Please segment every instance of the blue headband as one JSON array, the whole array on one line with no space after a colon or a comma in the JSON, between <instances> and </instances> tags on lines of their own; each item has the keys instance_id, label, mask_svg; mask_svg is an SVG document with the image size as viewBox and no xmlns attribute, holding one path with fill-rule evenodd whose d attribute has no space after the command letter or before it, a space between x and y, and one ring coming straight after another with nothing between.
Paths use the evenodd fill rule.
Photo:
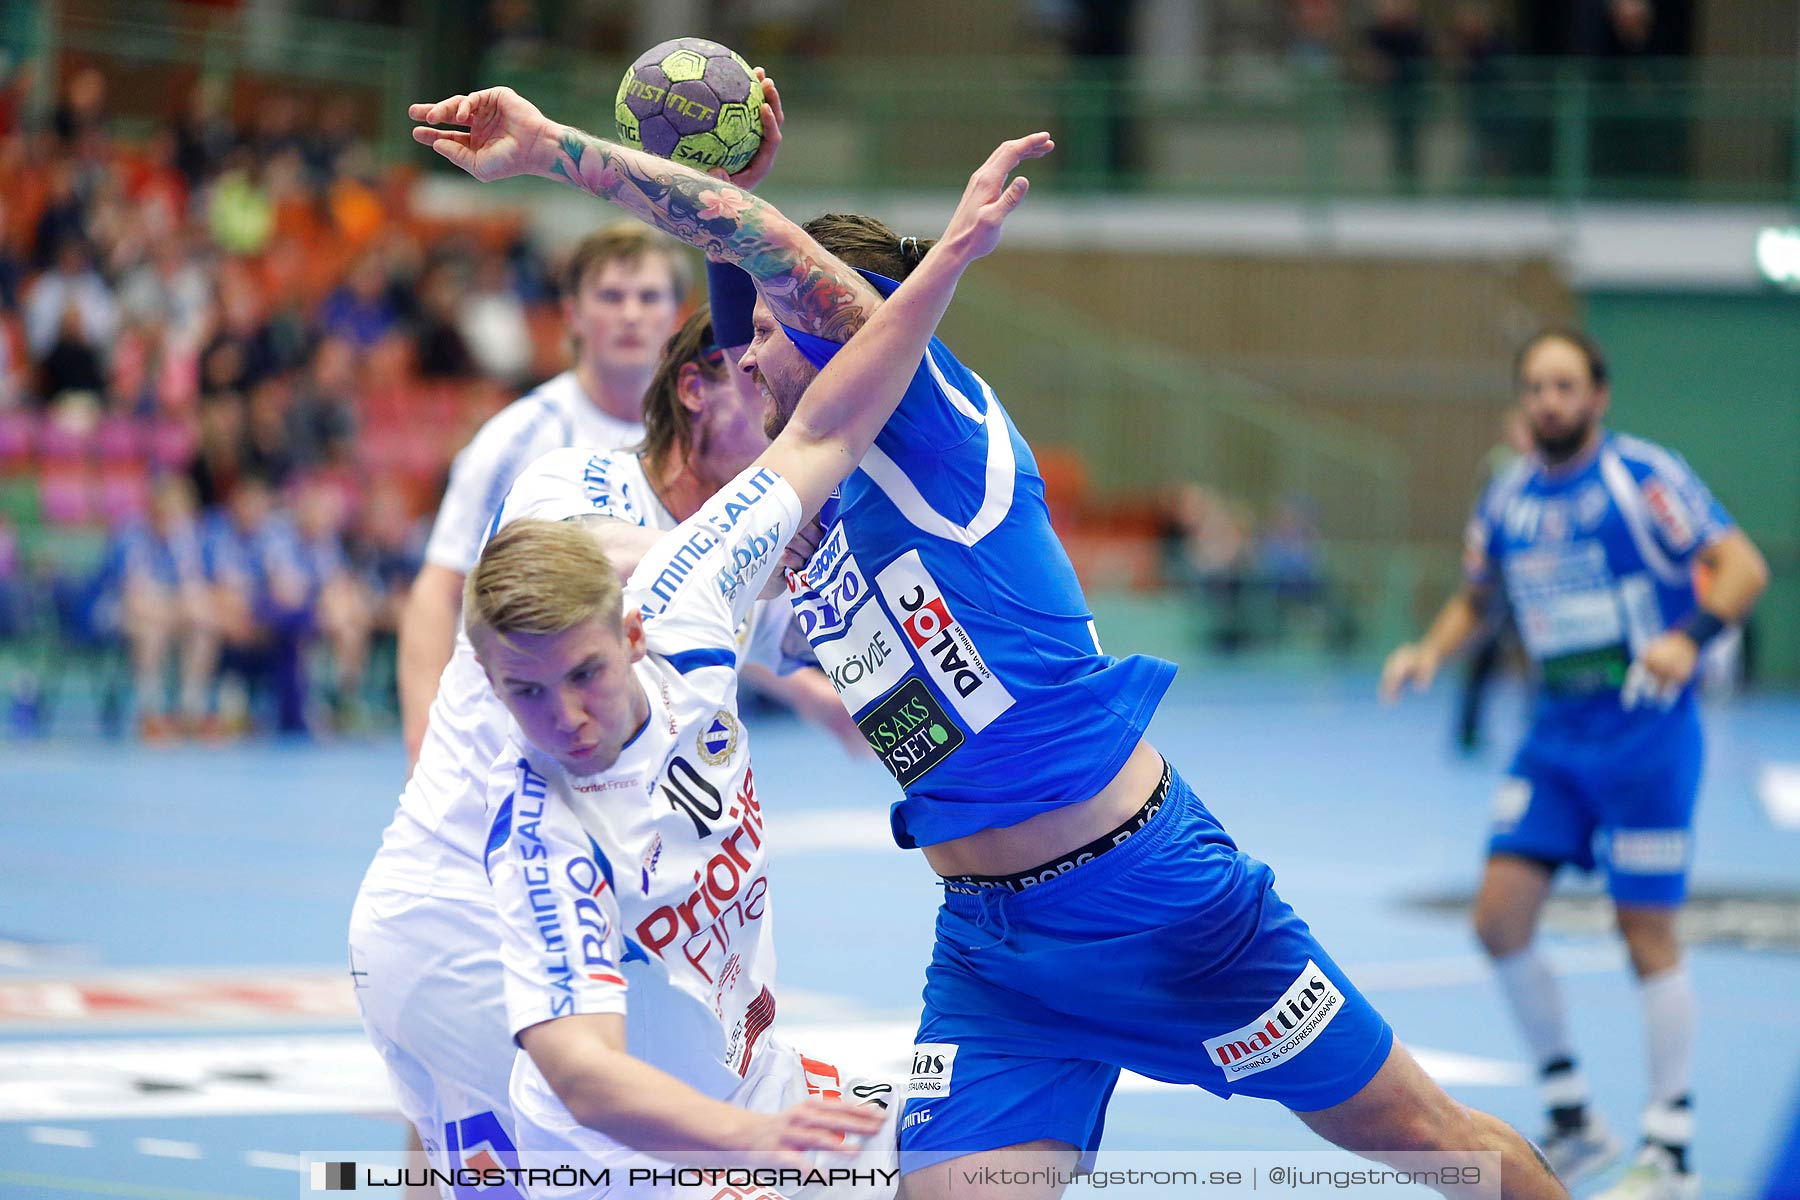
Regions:
<instances>
[{"instance_id":1,"label":"blue headband","mask_svg":"<svg viewBox=\"0 0 1800 1200\"><path fill-rule=\"evenodd\" d=\"M752 312L757 296L754 280L745 271L733 264L716 262L709 259L707 263L707 283L714 340L721 347L734 348L746 345L753 339Z\"/></svg>"}]
</instances>

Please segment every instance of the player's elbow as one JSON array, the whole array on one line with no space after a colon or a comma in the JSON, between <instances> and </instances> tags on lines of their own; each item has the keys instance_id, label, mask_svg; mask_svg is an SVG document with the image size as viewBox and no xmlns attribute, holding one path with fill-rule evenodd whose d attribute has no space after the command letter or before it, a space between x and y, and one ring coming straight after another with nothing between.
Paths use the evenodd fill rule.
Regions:
<instances>
[{"instance_id":1,"label":"player's elbow","mask_svg":"<svg viewBox=\"0 0 1800 1200\"><path fill-rule=\"evenodd\" d=\"M1747 575L1749 584L1755 596L1760 596L1767 588L1772 577L1766 559L1755 544L1745 537L1744 542Z\"/></svg>"},{"instance_id":2,"label":"player's elbow","mask_svg":"<svg viewBox=\"0 0 1800 1200\"><path fill-rule=\"evenodd\" d=\"M554 1018L520 1030L517 1040L549 1087L576 1121L600 1132L613 1134L621 1119L628 1098L620 1086L622 1060L629 1057L623 1049L623 1020L609 1015L579 1015Z\"/></svg>"},{"instance_id":3,"label":"player's elbow","mask_svg":"<svg viewBox=\"0 0 1800 1200\"><path fill-rule=\"evenodd\" d=\"M1713 564L1721 582L1730 579L1734 592L1745 597L1747 603L1753 602L1766 590L1771 577L1766 558L1752 540L1740 530L1733 533L1718 543Z\"/></svg>"}]
</instances>

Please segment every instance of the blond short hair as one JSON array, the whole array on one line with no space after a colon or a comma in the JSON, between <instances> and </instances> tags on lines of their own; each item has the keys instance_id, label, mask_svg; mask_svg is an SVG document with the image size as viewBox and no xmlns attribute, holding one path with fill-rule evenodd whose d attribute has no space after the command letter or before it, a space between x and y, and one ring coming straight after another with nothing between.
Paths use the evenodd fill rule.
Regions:
<instances>
[{"instance_id":1,"label":"blond short hair","mask_svg":"<svg viewBox=\"0 0 1800 1200\"><path fill-rule=\"evenodd\" d=\"M561 280L565 297L574 298L588 277L614 264L634 265L646 257L662 257L669 267L676 303L684 301L692 282L692 268L684 246L635 221L627 221L608 226L586 236L572 251Z\"/></svg>"},{"instance_id":2,"label":"blond short hair","mask_svg":"<svg viewBox=\"0 0 1800 1200\"><path fill-rule=\"evenodd\" d=\"M489 540L465 582L463 602L465 628L472 642L479 630L489 630L507 644L516 635L557 635L598 616L606 620L611 628L619 629L622 618L621 588L615 569L583 522L522 519L505 526Z\"/></svg>"}]
</instances>

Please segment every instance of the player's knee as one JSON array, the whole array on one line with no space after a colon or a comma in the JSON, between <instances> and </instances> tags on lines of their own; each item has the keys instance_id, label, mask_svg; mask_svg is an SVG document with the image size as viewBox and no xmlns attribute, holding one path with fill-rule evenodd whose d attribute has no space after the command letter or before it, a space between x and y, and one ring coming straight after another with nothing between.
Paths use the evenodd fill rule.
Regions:
<instances>
[{"instance_id":1,"label":"player's knee","mask_svg":"<svg viewBox=\"0 0 1800 1200\"><path fill-rule=\"evenodd\" d=\"M1674 919L1674 909L1659 910L1619 908L1616 918L1618 927L1624 939L1635 973L1641 977L1658 974L1680 964L1681 952Z\"/></svg>"},{"instance_id":2,"label":"player's knee","mask_svg":"<svg viewBox=\"0 0 1800 1200\"><path fill-rule=\"evenodd\" d=\"M1496 959L1508 957L1524 949L1531 941L1531 926L1517 914L1500 906L1478 903L1473 916L1473 927L1476 938L1489 956Z\"/></svg>"}]
</instances>

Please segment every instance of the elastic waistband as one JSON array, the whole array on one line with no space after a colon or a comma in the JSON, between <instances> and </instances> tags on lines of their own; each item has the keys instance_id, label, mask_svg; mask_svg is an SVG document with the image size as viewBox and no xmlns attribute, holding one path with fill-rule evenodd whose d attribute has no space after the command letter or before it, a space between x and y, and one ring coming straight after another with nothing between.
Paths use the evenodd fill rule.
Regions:
<instances>
[{"instance_id":1,"label":"elastic waistband","mask_svg":"<svg viewBox=\"0 0 1800 1200\"><path fill-rule=\"evenodd\" d=\"M1172 770L1165 759L1160 781L1151 796L1139 810L1113 830L1051 861L1015 874L1004 876L986 876L964 875L941 877L948 892L965 895L977 895L996 890L1017 893L1060 877L1118 847L1146 828L1166 801L1172 785Z\"/></svg>"}]
</instances>

